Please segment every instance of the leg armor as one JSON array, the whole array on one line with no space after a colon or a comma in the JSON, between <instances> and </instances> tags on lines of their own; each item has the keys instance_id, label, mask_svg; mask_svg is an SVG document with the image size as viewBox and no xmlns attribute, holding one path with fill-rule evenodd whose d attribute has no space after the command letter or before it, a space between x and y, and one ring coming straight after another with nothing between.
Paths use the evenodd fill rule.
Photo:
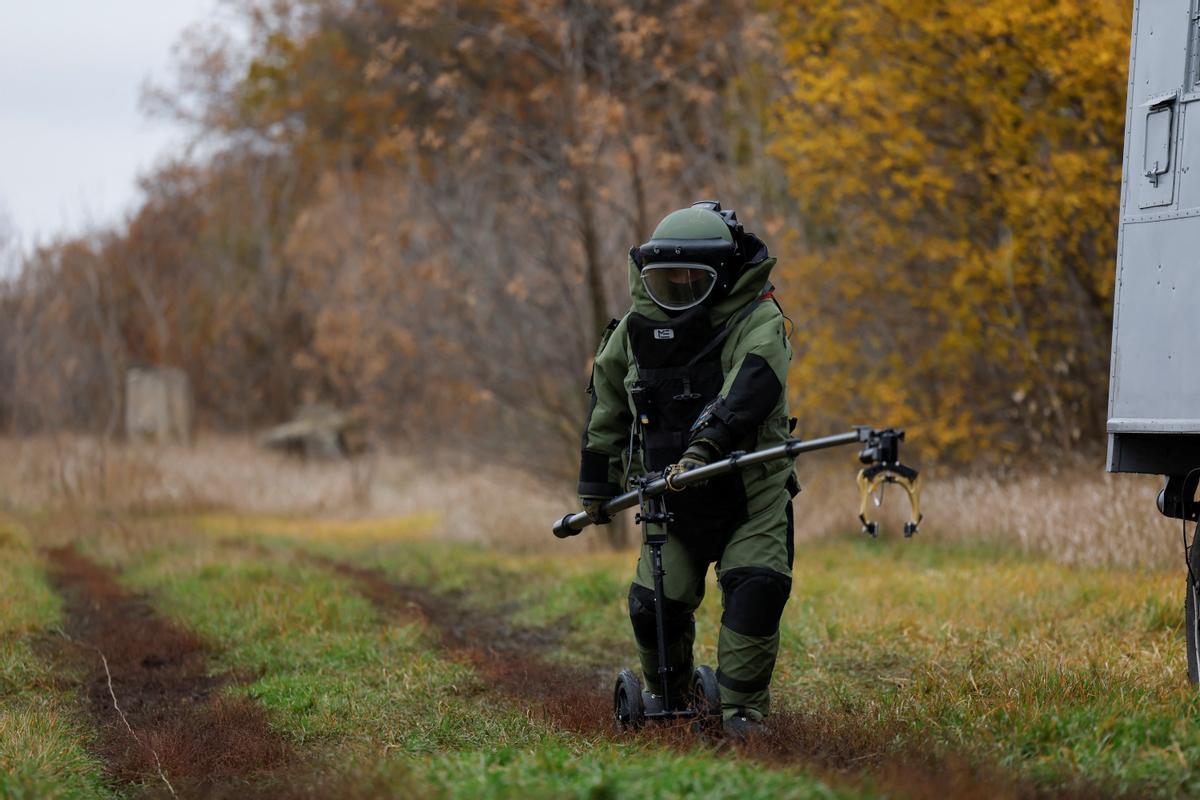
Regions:
<instances>
[{"instance_id":1,"label":"leg armor","mask_svg":"<svg viewBox=\"0 0 1200 800\"><path fill-rule=\"evenodd\" d=\"M769 687L779 646L779 623L791 589L791 578L768 568L750 566L730 569L722 574L720 582L724 595L724 610L719 641L719 662L718 681L721 687L722 702L727 713L734 713L739 709L749 709L765 716L769 709Z\"/></svg>"},{"instance_id":2,"label":"leg armor","mask_svg":"<svg viewBox=\"0 0 1200 800\"><path fill-rule=\"evenodd\" d=\"M690 681L693 668L692 649L695 637L694 604L667 598L664 607L664 624L668 663L672 669L670 687L672 696L681 698ZM657 640L653 590L633 582L628 598L630 615L647 689L656 694L662 694L662 688L658 680Z\"/></svg>"}]
</instances>

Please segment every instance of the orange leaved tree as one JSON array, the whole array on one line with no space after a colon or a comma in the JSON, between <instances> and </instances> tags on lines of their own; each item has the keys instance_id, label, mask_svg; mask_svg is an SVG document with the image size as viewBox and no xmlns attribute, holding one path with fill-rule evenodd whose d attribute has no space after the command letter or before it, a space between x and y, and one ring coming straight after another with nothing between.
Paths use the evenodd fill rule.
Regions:
<instances>
[{"instance_id":1,"label":"orange leaved tree","mask_svg":"<svg viewBox=\"0 0 1200 800\"><path fill-rule=\"evenodd\" d=\"M966 3L949 0L803 0L777 3L790 93L777 118L775 150L808 220L806 256L789 265L796 283L814 290L796 294L799 351L792 383L797 407L805 417L899 421L920 430L921 440L948 459L971 459L981 447L999 456L1051 446L1057 451L1100 439L1105 398L1130 18L1127 0L978 0Z\"/></svg>"}]
</instances>

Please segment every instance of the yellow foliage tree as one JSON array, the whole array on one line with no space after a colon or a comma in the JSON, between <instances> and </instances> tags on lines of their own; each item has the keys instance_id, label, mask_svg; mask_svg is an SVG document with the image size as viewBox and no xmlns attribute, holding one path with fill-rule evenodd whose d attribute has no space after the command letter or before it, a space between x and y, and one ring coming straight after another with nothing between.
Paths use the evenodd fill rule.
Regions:
<instances>
[{"instance_id":1,"label":"yellow foliage tree","mask_svg":"<svg viewBox=\"0 0 1200 800\"><path fill-rule=\"evenodd\" d=\"M1003 457L1047 447L1070 449L1100 438L1104 413L1130 18L1128 0L787 0L777 2L789 93L776 120L774 148L808 221L801 257L784 264L798 323L793 400L803 419L824 423L886 420L907 425L929 449L947 460L967 460L986 452Z\"/></svg>"}]
</instances>

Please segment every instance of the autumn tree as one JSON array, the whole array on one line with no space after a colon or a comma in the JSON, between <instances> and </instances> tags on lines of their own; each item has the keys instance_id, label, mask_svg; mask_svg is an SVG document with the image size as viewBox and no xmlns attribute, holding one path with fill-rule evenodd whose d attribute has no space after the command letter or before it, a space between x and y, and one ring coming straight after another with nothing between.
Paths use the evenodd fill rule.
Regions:
<instances>
[{"instance_id":1,"label":"autumn tree","mask_svg":"<svg viewBox=\"0 0 1200 800\"><path fill-rule=\"evenodd\" d=\"M113 237L100 233L67 239L41 246L28 255L26 267L0 298L9 317L5 324L4 359L12 378L8 412L17 430L60 429L94 430L111 435L117 431L120 419L124 377L128 356L121 328L120 309L129 301L105 256L105 245Z\"/></svg>"},{"instance_id":2,"label":"autumn tree","mask_svg":"<svg viewBox=\"0 0 1200 800\"><path fill-rule=\"evenodd\" d=\"M915 439L945 460L967 460L991 453L1009 457L1029 448L1066 452L1099 438L1103 423L1130 20L1130 3L1032 0L820 2L777 3L790 90L778 120L774 148L806 217L804 257L787 263L792 279L821 290L796 296L800 351L791 383L802 418L846 422L874 420L903 423L920 433Z\"/></svg>"},{"instance_id":3,"label":"autumn tree","mask_svg":"<svg viewBox=\"0 0 1200 800\"><path fill-rule=\"evenodd\" d=\"M189 153L145 176L143 204L123 226L33 252L3 295L4 370L20 388L0 410L12 422L63 402L63 423L108 428L123 365L168 362L190 371L203 424L246 429L282 419L310 394L363 413L382 437L415 445L460 443L567 477L574 461L588 364L599 326L626 307L626 254L665 212L706 195L731 201L781 256L778 296L796 321L793 403L806 431L858 421L897 421L945 460L970 460L983 437L1000 456L1031 448L1070 450L1091 439L1102 419L1128 21L1126 4L1015 0L799 3L683 0L465 0L459 3L309 0L244 0L229 6L249 31L244 40L209 25L181 42L178 80L151 94L150 106L190 123L196 138Z\"/></svg>"},{"instance_id":4,"label":"autumn tree","mask_svg":"<svg viewBox=\"0 0 1200 800\"><path fill-rule=\"evenodd\" d=\"M430 397L452 386L460 396L486 399L493 425L521 432L542 461L570 462L581 411L580 385L598 330L625 302L625 253L665 210L734 182L738 173L730 136L739 126L713 123L735 117L739 68L766 29L758 16L691 0L645 5L518 0L451 4L384 2L346 4L299 0L247 6L253 48L243 61L228 54L224 40L193 42L184 91L171 96L174 108L225 139L289 154L312 188L289 239L289 263L302 264L310 299L329 308L307 308L308 320L318 319L309 348L294 363L326 392L372 407L402 386ZM197 74L233 65L242 71L236 79L195 80ZM547 450L546 437L562 443Z\"/></svg>"}]
</instances>

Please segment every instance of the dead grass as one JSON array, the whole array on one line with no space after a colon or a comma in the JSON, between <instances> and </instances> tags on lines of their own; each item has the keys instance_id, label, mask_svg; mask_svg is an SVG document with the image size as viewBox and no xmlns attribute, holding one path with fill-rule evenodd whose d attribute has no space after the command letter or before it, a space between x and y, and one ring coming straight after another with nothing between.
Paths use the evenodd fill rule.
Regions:
<instances>
[{"instance_id":1,"label":"dead grass","mask_svg":"<svg viewBox=\"0 0 1200 800\"><path fill-rule=\"evenodd\" d=\"M304 462L265 451L246 439L230 437L205 437L192 447L104 441L94 437L49 436L24 439L0 439L0 499L11 506L42 509L68 506L127 511L190 510L229 508L253 512L319 514L350 507L361 501L361 470L345 462Z\"/></svg>"},{"instance_id":2,"label":"dead grass","mask_svg":"<svg viewBox=\"0 0 1200 800\"><path fill-rule=\"evenodd\" d=\"M0 438L0 509L101 509L120 512L192 512L200 510L289 518L359 520L366 526L397 518L422 519L422 531L439 538L479 541L513 552L537 551L548 545L550 523L575 506L570 486L509 468L449 454L416 457L395 453L375 454L359 461L304 462L264 451L245 438L205 437L192 447L102 443L94 439L61 436L19 440ZM1014 548L1065 563L1140 566L1175 565L1182 556L1178 526L1158 515L1153 506L1160 480L1152 476L1107 475L1099 464L1083 464L1008 477L927 474L921 538ZM851 534L857 529L858 494L853 478L858 465L848 451L800 461L799 471L806 491L796 501L798 539L805 541ZM900 490L892 489L880 511L885 536L899 536L908 505ZM594 549L602 547L602 537L588 533L556 548Z\"/></svg>"},{"instance_id":3,"label":"dead grass","mask_svg":"<svg viewBox=\"0 0 1200 800\"><path fill-rule=\"evenodd\" d=\"M0 438L0 510L35 512L71 510L128 513L167 513L213 511L307 519L315 517L341 520L421 517L429 533L447 539L483 541L519 551L544 547L551 520L564 514L575 501L570 486L549 487L528 473L499 465L466 460L448 453L435 457L380 453L353 460L307 462L265 451L246 438L207 436L191 447L110 442L66 435L22 439ZM587 540L576 540L574 547L589 547Z\"/></svg>"},{"instance_id":4,"label":"dead grass","mask_svg":"<svg viewBox=\"0 0 1200 800\"><path fill-rule=\"evenodd\" d=\"M1006 547L1068 564L1148 567L1173 566L1183 563L1179 522L1165 519L1155 509L1155 498L1162 482L1157 476L1107 474L1100 465L1076 464L1054 470L1036 469L1016 477L927 473L921 505L925 518L918 536L936 541ZM857 529L858 491L852 479L857 466L851 458L815 460L798 468L805 490L796 501L797 537L814 541ZM894 488L886 492L881 513L884 536L899 537L909 508L902 491Z\"/></svg>"}]
</instances>

